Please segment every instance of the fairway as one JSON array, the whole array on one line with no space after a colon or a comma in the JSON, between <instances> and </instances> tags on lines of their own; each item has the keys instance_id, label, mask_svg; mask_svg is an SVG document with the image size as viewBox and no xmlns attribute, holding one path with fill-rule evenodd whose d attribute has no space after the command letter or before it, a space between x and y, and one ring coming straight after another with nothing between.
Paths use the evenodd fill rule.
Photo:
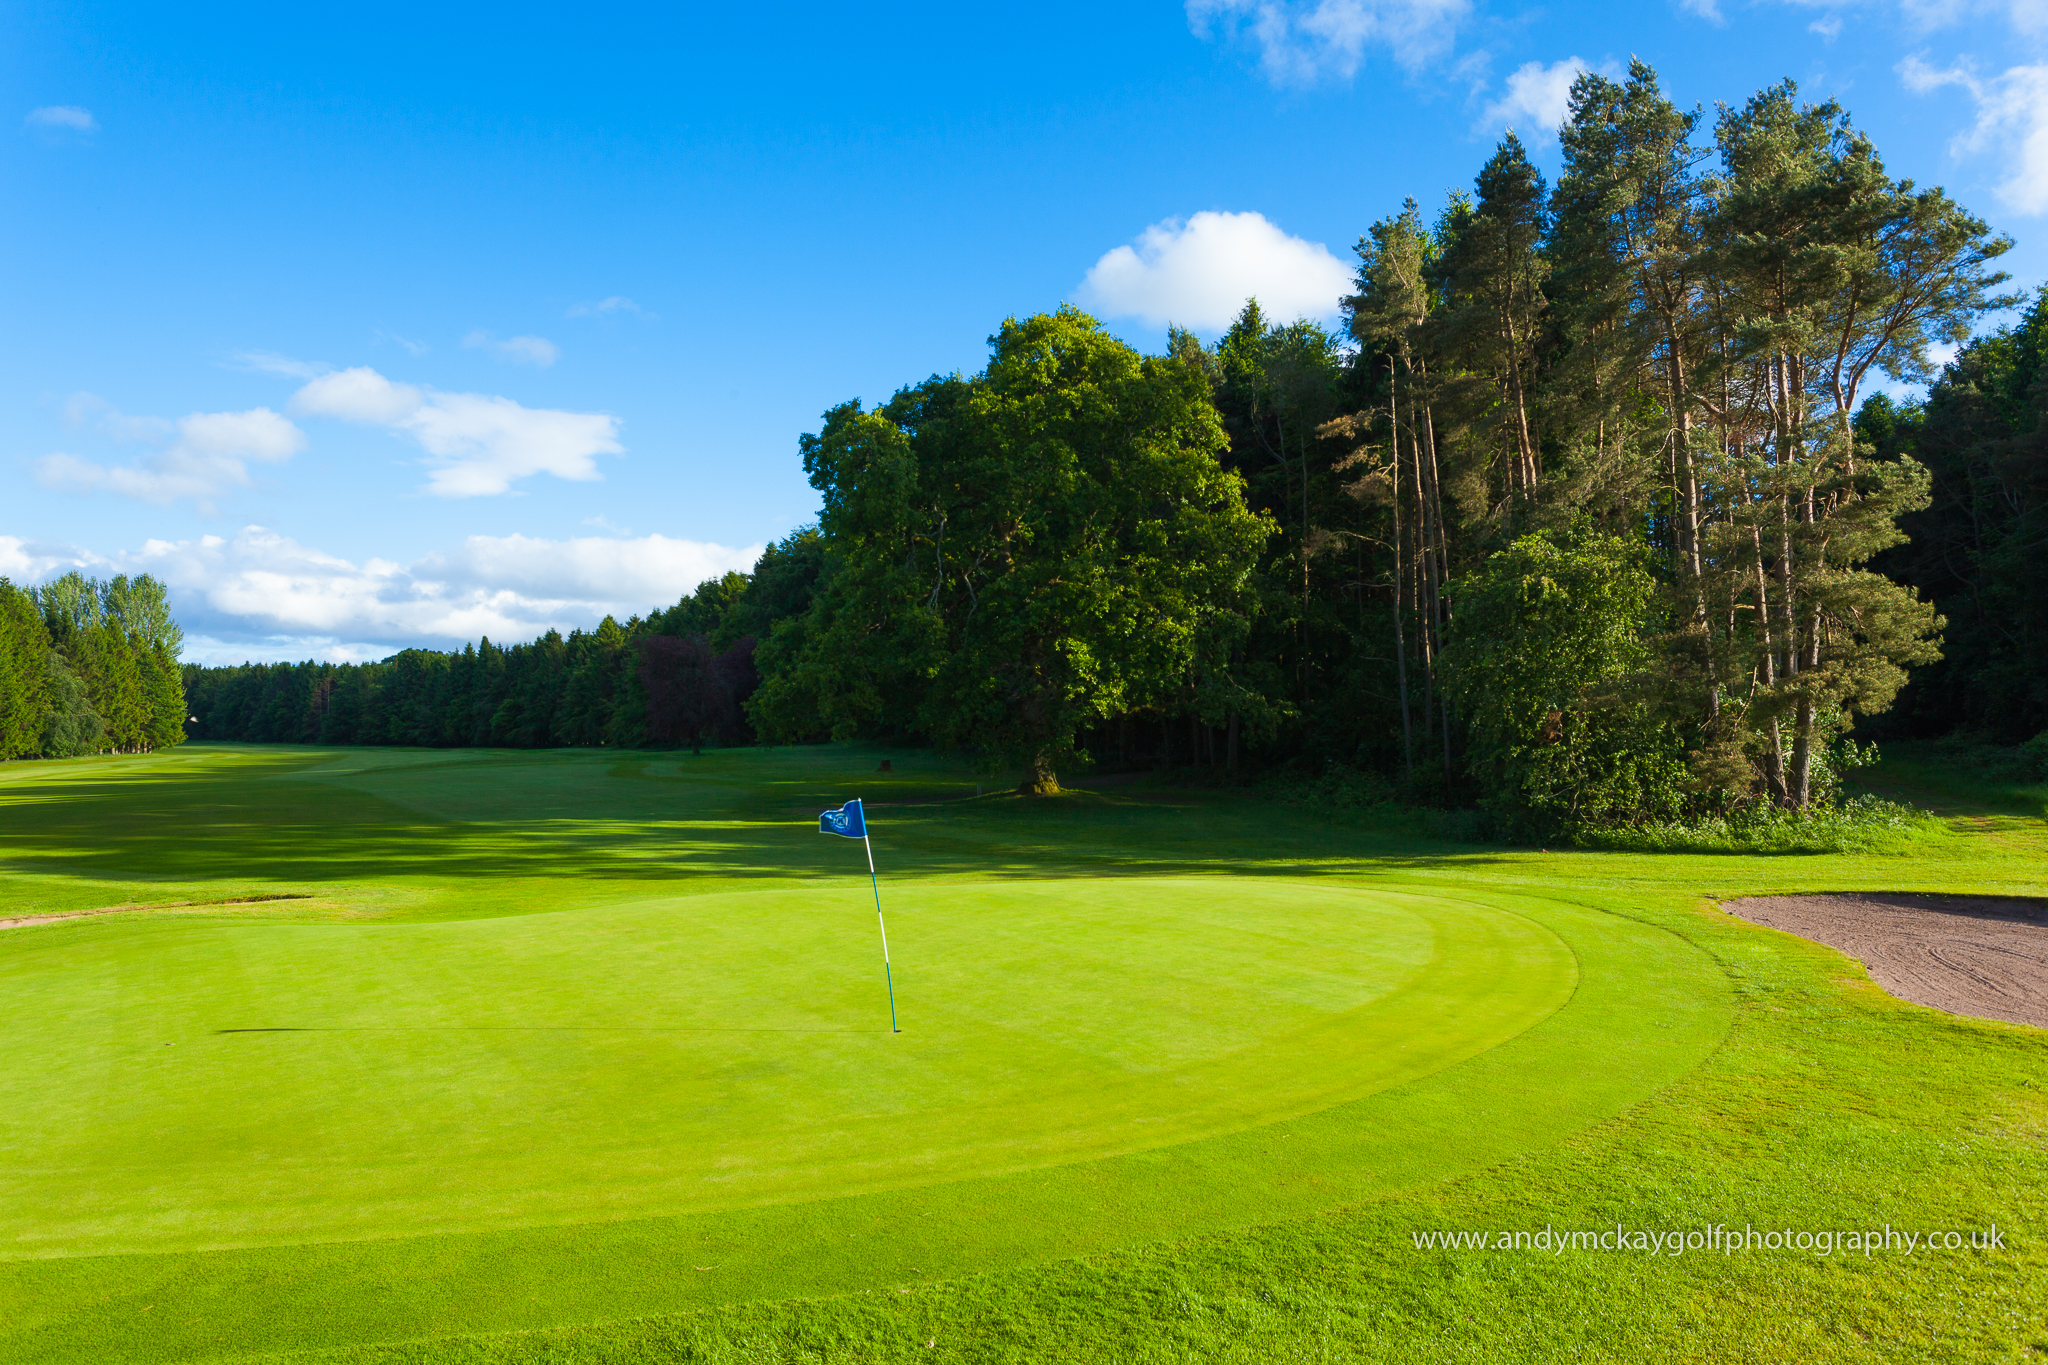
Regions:
<instances>
[{"instance_id":1,"label":"fairway","mask_svg":"<svg viewBox=\"0 0 2048 1365\"><path fill-rule=\"evenodd\" d=\"M1518 855L1367 838L1238 798L1123 787L1039 801L975 796L972 774L927 753L827 748L678 755L193 748L156 758L15 766L0 773L0 916L77 915L0 932L0 984L15 1044L0 1084L0 1351L7 1361L181 1361L559 1330L886 1292L1242 1235L1415 1199L1573 1149L1711 1068L1739 1015L1755 930L1655 881L1611 882L1622 861L1575 854L1564 880ZM855 794L868 798L904 1032L892 1034L862 850L816 833L816 811ZM1692 859L1662 864L1704 886L1750 863ZM1741 874L1758 888L1806 875L1794 861ZM389 1359L441 1360L416 1344Z\"/></svg>"}]
</instances>

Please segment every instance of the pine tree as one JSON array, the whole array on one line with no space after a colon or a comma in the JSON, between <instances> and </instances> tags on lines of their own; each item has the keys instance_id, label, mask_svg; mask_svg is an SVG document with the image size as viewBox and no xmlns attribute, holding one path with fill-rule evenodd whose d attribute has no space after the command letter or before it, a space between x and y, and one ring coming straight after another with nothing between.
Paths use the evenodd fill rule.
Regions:
<instances>
[{"instance_id":1,"label":"pine tree","mask_svg":"<svg viewBox=\"0 0 2048 1365\"><path fill-rule=\"evenodd\" d=\"M0 576L0 760L39 757L51 703L48 675L48 658L52 654L47 628L32 596Z\"/></svg>"}]
</instances>

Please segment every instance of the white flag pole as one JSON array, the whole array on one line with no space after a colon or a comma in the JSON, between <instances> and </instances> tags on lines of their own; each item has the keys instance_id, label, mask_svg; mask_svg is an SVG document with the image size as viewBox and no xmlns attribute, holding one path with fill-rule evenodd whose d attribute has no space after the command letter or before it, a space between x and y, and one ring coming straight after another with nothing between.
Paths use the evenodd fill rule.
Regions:
<instances>
[{"instance_id":1,"label":"white flag pole","mask_svg":"<svg viewBox=\"0 0 2048 1365\"><path fill-rule=\"evenodd\" d=\"M863 841L870 867L871 879L877 910L878 924L884 956L885 978L888 988L892 1027L892 1033L900 1033L893 996L893 977L890 965L886 935L886 927L879 898L879 892L872 855L871 843L866 831L863 811Z\"/></svg>"}]
</instances>

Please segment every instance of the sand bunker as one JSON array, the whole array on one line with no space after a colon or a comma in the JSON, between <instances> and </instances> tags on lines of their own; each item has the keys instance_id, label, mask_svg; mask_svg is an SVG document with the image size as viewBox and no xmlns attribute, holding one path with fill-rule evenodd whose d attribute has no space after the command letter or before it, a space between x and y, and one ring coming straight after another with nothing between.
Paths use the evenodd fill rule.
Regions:
<instances>
[{"instance_id":1,"label":"sand bunker","mask_svg":"<svg viewBox=\"0 0 2048 1365\"><path fill-rule=\"evenodd\" d=\"M1953 1013L2048 1028L2048 901L2011 898L1915 895L1877 892L1741 898L1724 903L1727 910L1747 920L1829 945L1860 960L1877 983L1896 996Z\"/></svg>"}]
</instances>

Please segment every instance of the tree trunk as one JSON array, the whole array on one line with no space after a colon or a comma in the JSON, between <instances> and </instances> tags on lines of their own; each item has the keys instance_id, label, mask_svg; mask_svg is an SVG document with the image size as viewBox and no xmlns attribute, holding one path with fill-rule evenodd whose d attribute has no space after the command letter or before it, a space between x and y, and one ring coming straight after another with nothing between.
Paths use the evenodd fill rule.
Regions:
<instances>
[{"instance_id":1,"label":"tree trunk","mask_svg":"<svg viewBox=\"0 0 2048 1365\"><path fill-rule=\"evenodd\" d=\"M1793 809L1804 810L1811 800L1811 765L1815 710L1810 696L1802 692L1795 711L1795 730L1789 782L1789 803Z\"/></svg>"},{"instance_id":2,"label":"tree trunk","mask_svg":"<svg viewBox=\"0 0 2048 1365\"><path fill-rule=\"evenodd\" d=\"M1442 713L1442 735L1444 786L1447 799L1450 794L1453 780L1453 771L1451 729L1451 713L1448 692L1440 693Z\"/></svg>"},{"instance_id":3,"label":"tree trunk","mask_svg":"<svg viewBox=\"0 0 2048 1365\"><path fill-rule=\"evenodd\" d=\"M1447 577L1449 560L1445 532L1440 476L1433 430L1433 406L1425 400L1423 407L1428 479L1422 494L1428 498L1431 509L1430 524L1434 529L1433 549L1438 563L1440 576Z\"/></svg>"},{"instance_id":4,"label":"tree trunk","mask_svg":"<svg viewBox=\"0 0 2048 1365\"><path fill-rule=\"evenodd\" d=\"M1309 551L1309 481L1310 471L1307 435L1308 427L1304 421L1299 428L1299 437L1302 453L1303 477L1301 502L1303 517L1301 535L1302 557L1302 600L1305 614L1308 607L1310 592Z\"/></svg>"},{"instance_id":5,"label":"tree trunk","mask_svg":"<svg viewBox=\"0 0 2048 1365\"><path fill-rule=\"evenodd\" d=\"M1775 641L1759 532L1752 526L1756 604L1756 623L1760 636L1761 685L1766 691L1775 690L1777 678ZM1769 749L1765 765L1765 777L1774 803L1781 807L1788 806L1789 796L1783 758L1782 738L1777 720L1774 716L1767 725Z\"/></svg>"},{"instance_id":6,"label":"tree trunk","mask_svg":"<svg viewBox=\"0 0 2048 1365\"><path fill-rule=\"evenodd\" d=\"M1391 408L1393 444L1392 476L1393 536L1393 620L1404 748L1404 771L1413 774L1413 739L1403 625L1403 581L1400 465L1401 459L1398 389L1394 388ZM1389 360L1390 386L1394 383L1393 362Z\"/></svg>"},{"instance_id":7,"label":"tree trunk","mask_svg":"<svg viewBox=\"0 0 2048 1365\"><path fill-rule=\"evenodd\" d=\"M1020 794L1040 796L1058 794L1060 789L1049 753L1041 751L1033 760L1031 775L1019 787Z\"/></svg>"},{"instance_id":8,"label":"tree trunk","mask_svg":"<svg viewBox=\"0 0 2048 1365\"><path fill-rule=\"evenodd\" d=\"M1423 710L1426 736L1436 697L1435 660L1441 648L1436 629L1439 619L1438 588L1435 569L1436 556L1432 551L1433 540L1431 510L1423 452L1420 441L1411 441L1418 509L1415 601L1421 624L1419 644L1424 668L1424 691Z\"/></svg>"}]
</instances>

